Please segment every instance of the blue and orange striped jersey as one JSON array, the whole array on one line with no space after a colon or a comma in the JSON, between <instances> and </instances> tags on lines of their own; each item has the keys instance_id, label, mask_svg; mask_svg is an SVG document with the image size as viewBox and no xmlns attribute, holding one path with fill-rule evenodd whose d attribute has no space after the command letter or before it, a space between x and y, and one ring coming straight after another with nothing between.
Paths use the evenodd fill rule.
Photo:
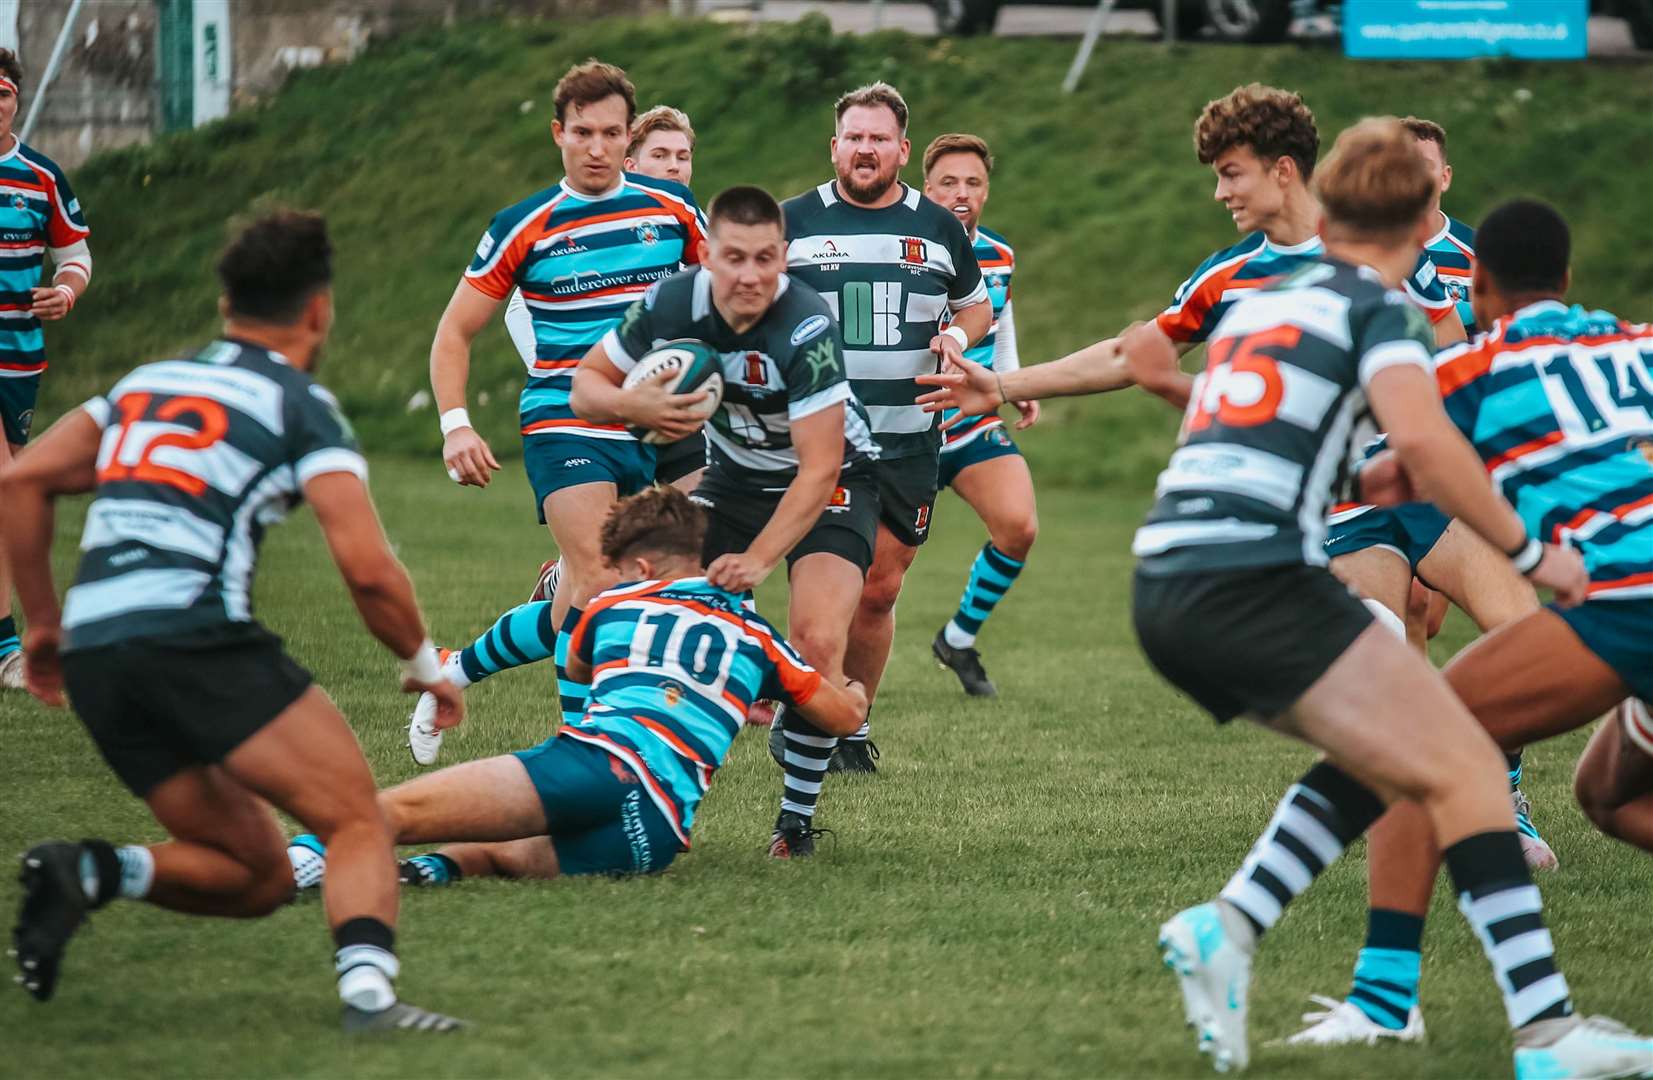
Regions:
<instances>
[{"instance_id":1,"label":"blue and orange striped jersey","mask_svg":"<svg viewBox=\"0 0 1653 1080\"><path fill-rule=\"evenodd\" d=\"M1444 351L1436 359L1436 373L1448 415L1477 448L1491 476L1526 524L1529 534L1547 542L1572 544L1581 550L1591 577L1591 599L1653 596L1653 464L1649 460L1653 432L1653 326L1627 323L1614 315L1550 300L1533 304L1493 324L1476 341Z\"/></svg>"},{"instance_id":2,"label":"blue and orange striped jersey","mask_svg":"<svg viewBox=\"0 0 1653 1080\"><path fill-rule=\"evenodd\" d=\"M695 810L756 699L771 699L794 705L806 704L818 690L822 679L765 619L743 606L742 596L713 586L703 577L624 584L593 599L573 633L569 648L593 669L591 702L579 723L563 727L559 734L598 746L628 764L644 781L653 801L673 826L686 849Z\"/></svg>"},{"instance_id":3,"label":"blue and orange striped jersey","mask_svg":"<svg viewBox=\"0 0 1653 1080\"><path fill-rule=\"evenodd\" d=\"M965 357L992 370L1001 326L1001 318L1010 300L1015 262L1014 251L1002 235L978 225L973 242L973 247L991 303L993 320L989 330L978 342L965 352ZM996 413L971 418L953 428L943 428L943 451L961 446L988 428L1003 425ZM943 411L942 424L947 424L957 414L957 410L948 409Z\"/></svg>"},{"instance_id":4,"label":"blue and orange striped jersey","mask_svg":"<svg viewBox=\"0 0 1653 1080\"><path fill-rule=\"evenodd\" d=\"M32 303L31 290L41 285L45 252L50 248L61 248L90 236L80 206L64 173L55 163L20 141L15 141L11 151L0 156L0 377L33 376L47 367L40 321L28 313Z\"/></svg>"},{"instance_id":5,"label":"blue and orange striped jersey","mask_svg":"<svg viewBox=\"0 0 1653 1080\"><path fill-rule=\"evenodd\" d=\"M627 173L613 191L597 197L577 193L564 181L498 213L481 240L464 279L488 297L503 301L514 287L520 287L532 321L536 348L520 400L522 435L558 432L621 440L632 440L623 425L597 425L577 418L569 405L573 373L582 357L613 327L649 286L698 261L698 246L705 236L705 220L687 187L674 182Z\"/></svg>"},{"instance_id":6,"label":"blue and orange striped jersey","mask_svg":"<svg viewBox=\"0 0 1653 1080\"><path fill-rule=\"evenodd\" d=\"M1474 241L1474 228L1443 213L1441 230L1425 245L1424 253L1435 265L1448 296L1455 303L1466 330L1472 337L1475 333L1474 316L1471 303L1472 279L1475 264Z\"/></svg>"},{"instance_id":7,"label":"blue and orange striped jersey","mask_svg":"<svg viewBox=\"0 0 1653 1080\"><path fill-rule=\"evenodd\" d=\"M1319 236L1289 247L1272 243L1263 232L1254 233L1235 245L1209 256L1177 290L1171 305L1157 317L1157 325L1174 343L1204 343L1235 301L1325 253ZM1404 284L1407 296L1429 316L1431 323L1438 323L1454 309L1432 259L1421 252L1416 268Z\"/></svg>"}]
</instances>

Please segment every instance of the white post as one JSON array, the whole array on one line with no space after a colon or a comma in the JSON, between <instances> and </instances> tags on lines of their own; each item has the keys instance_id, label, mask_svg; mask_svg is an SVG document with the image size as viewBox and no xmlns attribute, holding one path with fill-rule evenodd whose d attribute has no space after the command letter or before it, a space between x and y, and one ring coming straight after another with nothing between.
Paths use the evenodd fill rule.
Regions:
<instances>
[{"instance_id":1,"label":"white post","mask_svg":"<svg viewBox=\"0 0 1653 1080\"><path fill-rule=\"evenodd\" d=\"M1075 91L1101 35L1106 21L1118 0L1099 0L1074 59L1063 81L1062 88L1065 93L1071 93Z\"/></svg>"},{"instance_id":2,"label":"white post","mask_svg":"<svg viewBox=\"0 0 1653 1080\"><path fill-rule=\"evenodd\" d=\"M1165 44L1173 44L1177 39L1177 12L1180 0L1163 0L1162 15L1162 26Z\"/></svg>"},{"instance_id":3,"label":"white post","mask_svg":"<svg viewBox=\"0 0 1653 1080\"><path fill-rule=\"evenodd\" d=\"M18 136L19 141L26 141L35 123L41 115L46 96L46 92L54 78L84 0L73 0L40 81L35 90L29 113Z\"/></svg>"}]
</instances>

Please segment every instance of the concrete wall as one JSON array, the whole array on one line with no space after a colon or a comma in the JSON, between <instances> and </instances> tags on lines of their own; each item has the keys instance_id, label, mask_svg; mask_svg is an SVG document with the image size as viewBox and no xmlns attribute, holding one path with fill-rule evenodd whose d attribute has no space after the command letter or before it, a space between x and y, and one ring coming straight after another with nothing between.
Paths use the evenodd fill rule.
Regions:
<instances>
[{"instance_id":1,"label":"concrete wall","mask_svg":"<svg viewBox=\"0 0 1653 1080\"><path fill-rule=\"evenodd\" d=\"M349 61L369 43L419 25L500 14L572 18L662 9L666 0L234 0L232 11L234 101L239 105L277 90L294 67ZM85 0L70 42L28 141L68 169L97 151L147 140L158 125L156 53L157 10L153 0ZM17 50L24 68L19 126L33 107L39 82L72 0L22 0L9 8L6 0L0 0L0 20L15 13ZM10 28L0 22L0 42Z\"/></svg>"}]
</instances>

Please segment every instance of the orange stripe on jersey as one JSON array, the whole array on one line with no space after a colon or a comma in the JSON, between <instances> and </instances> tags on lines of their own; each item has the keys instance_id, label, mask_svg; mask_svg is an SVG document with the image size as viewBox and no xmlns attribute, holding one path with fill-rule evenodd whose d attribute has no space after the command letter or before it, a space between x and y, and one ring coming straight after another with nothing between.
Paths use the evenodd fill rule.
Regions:
<instances>
[{"instance_id":1,"label":"orange stripe on jersey","mask_svg":"<svg viewBox=\"0 0 1653 1080\"><path fill-rule=\"evenodd\" d=\"M1585 509L1563 524L1558 524L1552 531L1552 543L1560 544L1563 540L1564 534L1581 528L1595 517L1599 511Z\"/></svg>"},{"instance_id":2,"label":"orange stripe on jersey","mask_svg":"<svg viewBox=\"0 0 1653 1080\"><path fill-rule=\"evenodd\" d=\"M652 604L684 607L708 617L718 619L737 627L750 634L765 654L776 666L781 676L782 684L790 688L794 684L801 688L809 683L808 675L819 677L819 672L797 666L776 645L772 637L759 626L737 617L698 602L684 598L649 595L626 598L642 600Z\"/></svg>"},{"instance_id":3,"label":"orange stripe on jersey","mask_svg":"<svg viewBox=\"0 0 1653 1080\"><path fill-rule=\"evenodd\" d=\"M533 364L534 369L544 371L571 370L577 368L582 361L578 359L552 360L540 360L536 359Z\"/></svg>"},{"instance_id":4,"label":"orange stripe on jersey","mask_svg":"<svg viewBox=\"0 0 1653 1080\"><path fill-rule=\"evenodd\" d=\"M685 849L689 848L689 839L682 829L674 804L656 778L650 773L640 755L598 732L584 731L565 725L559 729L558 735L570 737L582 742L597 745L626 763L650 790L652 799Z\"/></svg>"},{"instance_id":5,"label":"orange stripe on jersey","mask_svg":"<svg viewBox=\"0 0 1653 1080\"><path fill-rule=\"evenodd\" d=\"M1587 595L1595 595L1602 592L1626 588L1653 584L1653 572L1641 572L1623 578L1599 582L1592 582L1587 588Z\"/></svg>"},{"instance_id":6,"label":"orange stripe on jersey","mask_svg":"<svg viewBox=\"0 0 1653 1080\"><path fill-rule=\"evenodd\" d=\"M1436 372L1438 388L1443 398L1487 374L1492 364L1495 353L1488 342L1480 347L1469 350L1438 366Z\"/></svg>"},{"instance_id":7,"label":"orange stripe on jersey","mask_svg":"<svg viewBox=\"0 0 1653 1080\"><path fill-rule=\"evenodd\" d=\"M571 429L592 429L606 431L624 431L626 426L618 424L598 424L574 418L568 419L552 419L537 421L522 428L522 434L532 434L542 431L562 428Z\"/></svg>"},{"instance_id":8,"label":"orange stripe on jersey","mask_svg":"<svg viewBox=\"0 0 1653 1080\"><path fill-rule=\"evenodd\" d=\"M1228 286L1250 258L1240 258L1230 265L1216 269L1193 287L1175 312L1168 310L1160 313L1155 320L1161 331L1174 342L1189 342L1198 333L1207 315L1221 300ZM1265 285L1265 280L1258 280L1257 286Z\"/></svg>"},{"instance_id":9,"label":"orange stripe on jersey","mask_svg":"<svg viewBox=\"0 0 1653 1080\"><path fill-rule=\"evenodd\" d=\"M682 741L670 728L648 717L639 715L631 715L629 718L647 728L664 741L680 754L701 765L707 764L694 750Z\"/></svg>"},{"instance_id":10,"label":"orange stripe on jersey","mask_svg":"<svg viewBox=\"0 0 1653 1080\"><path fill-rule=\"evenodd\" d=\"M599 674L607 670L623 668L629 665L629 657L624 657L619 659L606 662L593 667L591 675L593 681ZM571 652L573 647L571 643Z\"/></svg>"},{"instance_id":11,"label":"orange stripe on jersey","mask_svg":"<svg viewBox=\"0 0 1653 1080\"><path fill-rule=\"evenodd\" d=\"M1490 472L1504 465L1563 441L1565 436L1558 430L1512 448L1497 456L1486 461L1486 468Z\"/></svg>"}]
</instances>

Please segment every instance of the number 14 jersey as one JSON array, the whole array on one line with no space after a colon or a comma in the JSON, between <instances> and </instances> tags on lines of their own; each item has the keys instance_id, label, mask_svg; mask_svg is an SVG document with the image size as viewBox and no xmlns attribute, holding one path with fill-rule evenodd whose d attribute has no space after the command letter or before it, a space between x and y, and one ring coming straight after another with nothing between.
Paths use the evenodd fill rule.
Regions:
<instances>
[{"instance_id":1,"label":"number 14 jersey","mask_svg":"<svg viewBox=\"0 0 1653 1080\"><path fill-rule=\"evenodd\" d=\"M1144 574L1179 574L1296 564L1325 565L1326 508L1362 445L1375 434L1364 391L1375 373L1399 363L1431 370L1432 329L1425 315L1401 291L1387 288L1371 269L1319 258L1235 304L1216 327L1208 343L1207 368L1195 380L1180 445L1158 480L1155 504L1132 545Z\"/></svg>"}]
</instances>

